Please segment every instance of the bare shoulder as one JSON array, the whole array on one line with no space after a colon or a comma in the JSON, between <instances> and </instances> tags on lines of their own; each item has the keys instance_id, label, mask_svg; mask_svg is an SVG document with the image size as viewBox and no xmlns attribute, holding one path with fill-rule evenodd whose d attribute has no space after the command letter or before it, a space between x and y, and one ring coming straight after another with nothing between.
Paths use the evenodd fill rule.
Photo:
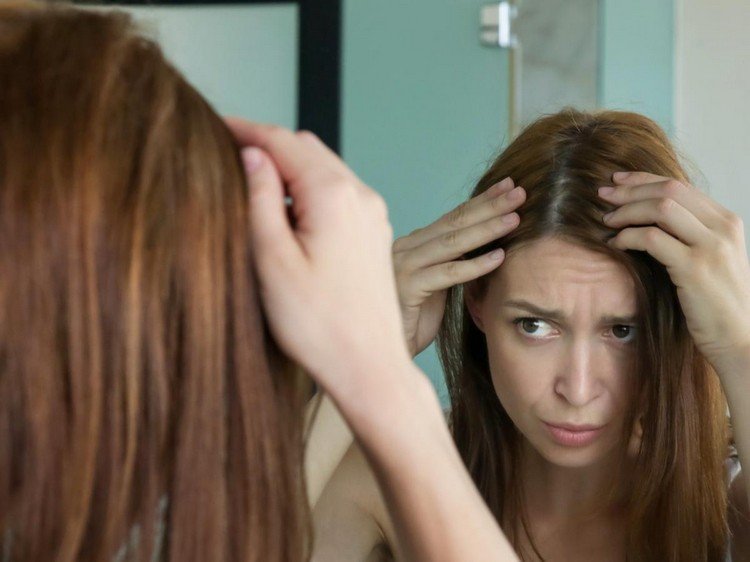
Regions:
<instances>
[{"instance_id":1,"label":"bare shoulder","mask_svg":"<svg viewBox=\"0 0 750 562\"><path fill-rule=\"evenodd\" d=\"M732 535L732 558L733 562L746 562L750 561L750 506L748 498L748 485L746 481L747 477L744 471L740 471L735 477L729 490L728 498L729 508L728 516L730 531Z\"/></svg>"},{"instance_id":2,"label":"bare shoulder","mask_svg":"<svg viewBox=\"0 0 750 562\"><path fill-rule=\"evenodd\" d=\"M355 441L350 446L324 490L313 511L314 541L313 562L353 561L369 562L394 560L389 545L393 544L394 532L386 506L374 475L364 455Z\"/></svg>"}]
</instances>

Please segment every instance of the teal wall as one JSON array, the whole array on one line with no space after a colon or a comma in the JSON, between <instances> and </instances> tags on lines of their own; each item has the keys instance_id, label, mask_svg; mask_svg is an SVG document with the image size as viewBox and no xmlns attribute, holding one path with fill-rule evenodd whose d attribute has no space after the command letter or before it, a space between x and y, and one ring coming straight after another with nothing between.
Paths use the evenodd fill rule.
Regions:
<instances>
[{"instance_id":1,"label":"teal wall","mask_svg":"<svg viewBox=\"0 0 750 562\"><path fill-rule=\"evenodd\" d=\"M299 11L295 5L235 5L209 5L81 7L89 9L127 11L133 16L142 32L158 41L167 57L211 103L221 114L245 116L258 121L276 123L293 128L297 121L297 35Z\"/></svg>"},{"instance_id":2,"label":"teal wall","mask_svg":"<svg viewBox=\"0 0 750 562\"><path fill-rule=\"evenodd\" d=\"M671 134L673 130L674 52L674 0L602 0L600 18L600 50L601 69L599 85L599 97L602 107L630 110L644 114L654 119Z\"/></svg>"},{"instance_id":3,"label":"teal wall","mask_svg":"<svg viewBox=\"0 0 750 562\"><path fill-rule=\"evenodd\" d=\"M347 163L369 184L386 197L396 237L428 224L466 198L473 183L500 148L508 141L508 52L479 45L479 10L488 0L344 0L342 152ZM603 106L637 111L651 116L670 131L672 126L672 0L602 0L600 33L601 65L599 92ZM416 358L435 385L445 404L443 374L432 347Z\"/></svg>"},{"instance_id":4,"label":"teal wall","mask_svg":"<svg viewBox=\"0 0 750 562\"><path fill-rule=\"evenodd\" d=\"M466 198L473 183L505 139L508 121L507 52L481 46L478 33L479 9L487 0L344 0L342 152L346 161L364 181L378 190L386 200L396 236L404 235L431 222ZM418 356L417 362L428 374L444 399L442 370L432 349Z\"/></svg>"}]
</instances>

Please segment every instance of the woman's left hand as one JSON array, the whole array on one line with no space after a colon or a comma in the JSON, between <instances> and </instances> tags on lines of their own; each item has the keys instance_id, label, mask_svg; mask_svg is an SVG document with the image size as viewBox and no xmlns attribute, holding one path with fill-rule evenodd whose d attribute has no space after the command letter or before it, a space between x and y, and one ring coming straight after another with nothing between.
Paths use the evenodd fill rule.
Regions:
<instances>
[{"instance_id":1,"label":"woman's left hand","mask_svg":"<svg viewBox=\"0 0 750 562\"><path fill-rule=\"evenodd\" d=\"M613 187L599 188L599 196L619 207L604 217L604 222L610 227L622 229L610 242L612 246L624 250L646 251L666 267L674 284L691 334L699 350L718 370L722 363L750 350L750 273L742 220L694 187L674 179L643 172L619 172L613 175Z\"/></svg>"}]
</instances>

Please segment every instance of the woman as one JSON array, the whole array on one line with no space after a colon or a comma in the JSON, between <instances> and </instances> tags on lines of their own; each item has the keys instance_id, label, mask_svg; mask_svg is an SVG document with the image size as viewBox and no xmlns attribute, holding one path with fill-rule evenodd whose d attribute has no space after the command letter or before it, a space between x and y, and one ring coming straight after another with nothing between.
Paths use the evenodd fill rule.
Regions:
<instances>
[{"instance_id":1,"label":"woman","mask_svg":"<svg viewBox=\"0 0 750 562\"><path fill-rule=\"evenodd\" d=\"M413 559L467 560L498 552L514 557L467 475L441 421L436 397L412 362L403 343L390 254L391 234L382 200L312 135L235 121L230 123L241 143L256 145L242 155L226 124L163 57L156 45L140 36L126 16L20 2L0 5L0 416L0 555L3 560L116 561L133 560L294 562L308 558L309 546L302 464L302 381L286 355L301 363L331 395L359 437L384 488L394 518L402 522L402 545ZM458 507L465 509L476 534L469 545L453 530L434 538L432 530ZM417 472L426 454L435 462L436 472L426 477ZM293 196L294 227L288 222L284 188ZM456 491L453 497L438 493L443 482ZM375 308L357 305L363 297Z\"/></svg>"},{"instance_id":2,"label":"woman","mask_svg":"<svg viewBox=\"0 0 750 562\"><path fill-rule=\"evenodd\" d=\"M750 273L740 220L691 186L665 134L646 117L620 112L583 113L567 110L532 123L496 160L478 183L469 201L433 224L395 242L394 257L406 335L412 354L429 345L442 322L438 342L452 402L449 420L454 440L482 496L523 560L724 560L730 535L735 560L750 556L750 522L745 477L733 470L731 486L726 464L729 447L725 395L732 415L734 437L741 460L750 461ZM394 528L355 446L346 453L315 507L316 560L364 560L371 556L403 558L398 551L388 553Z\"/></svg>"}]
</instances>

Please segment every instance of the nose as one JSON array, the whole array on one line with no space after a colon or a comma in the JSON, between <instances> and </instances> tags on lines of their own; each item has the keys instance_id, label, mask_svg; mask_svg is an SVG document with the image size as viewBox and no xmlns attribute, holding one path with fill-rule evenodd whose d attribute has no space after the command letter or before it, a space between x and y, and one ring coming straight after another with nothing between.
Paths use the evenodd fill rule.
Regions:
<instances>
[{"instance_id":1,"label":"nose","mask_svg":"<svg viewBox=\"0 0 750 562\"><path fill-rule=\"evenodd\" d=\"M600 391L599 381L597 372L598 368L594 345L585 338L579 338L571 341L561 362L554 386L555 393L574 407L580 407L584 406L596 398Z\"/></svg>"}]
</instances>

